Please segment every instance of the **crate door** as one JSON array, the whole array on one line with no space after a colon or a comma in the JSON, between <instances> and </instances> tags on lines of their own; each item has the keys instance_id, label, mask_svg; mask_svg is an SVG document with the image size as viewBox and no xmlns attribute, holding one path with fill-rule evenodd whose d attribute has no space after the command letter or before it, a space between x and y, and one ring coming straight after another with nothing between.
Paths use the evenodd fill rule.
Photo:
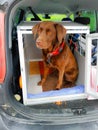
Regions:
<instances>
[{"instance_id":1,"label":"crate door","mask_svg":"<svg viewBox=\"0 0 98 130\"><path fill-rule=\"evenodd\" d=\"M98 99L98 33L93 33L95 34L88 34L87 36L86 51L85 61L86 60L85 68L86 66L85 71L86 69L85 74L85 79L86 91L89 97L90 96L91 96L97 99Z\"/></svg>"}]
</instances>

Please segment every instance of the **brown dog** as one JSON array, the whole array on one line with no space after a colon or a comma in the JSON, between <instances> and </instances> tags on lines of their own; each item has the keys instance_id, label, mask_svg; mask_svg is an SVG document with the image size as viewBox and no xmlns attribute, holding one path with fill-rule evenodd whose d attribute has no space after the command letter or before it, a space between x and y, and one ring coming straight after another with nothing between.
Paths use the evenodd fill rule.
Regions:
<instances>
[{"instance_id":1,"label":"brown dog","mask_svg":"<svg viewBox=\"0 0 98 130\"><path fill-rule=\"evenodd\" d=\"M46 80L47 77L49 73L49 70L51 67L57 69L59 73L58 82L56 88L58 90L62 87L63 77L65 78L67 88L69 86L75 85L74 84L77 78L78 74L78 66L76 60L73 55L67 44L66 44L64 40L66 33L66 29L61 25L57 23L53 22L41 22L37 24L32 28L32 31L36 40L36 46L41 49L42 49L44 62L44 69L45 67L44 74L42 80L37 84L42 85L43 85Z\"/></svg>"}]
</instances>

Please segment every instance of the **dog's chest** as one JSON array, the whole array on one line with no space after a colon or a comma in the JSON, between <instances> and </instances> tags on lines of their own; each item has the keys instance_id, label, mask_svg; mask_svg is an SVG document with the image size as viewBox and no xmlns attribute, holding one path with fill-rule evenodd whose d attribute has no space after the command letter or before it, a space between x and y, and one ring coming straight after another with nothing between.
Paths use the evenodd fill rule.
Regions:
<instances>
[{"instance_id":1,"label":"dog's chest","mask_svg":"<svg viewBox=\"0 0 98 130\"><path fill-rule=\"evenodd\" d=\"M61 66L62 62L64 62L66 57L66 52L64 47L63 50L57 54L55 55L50 55L53 53L49 53L48 51L48 53L45 51L43 51L43 55L45 63L48 67L59 68L57 67Z\"/></svg>"},{"instance_id":2,"label":"dog's chest","mask_svg":"<svg viewBox=\"0 0 98 130\"><path fill-rule=\"evenodd\" d=\"M57 68L58 68L58 63L57 65L58 58L57 57L53 57L49 58L46 57L45 59L45 63L48 67Z\"/></svg>"}]
</instances>

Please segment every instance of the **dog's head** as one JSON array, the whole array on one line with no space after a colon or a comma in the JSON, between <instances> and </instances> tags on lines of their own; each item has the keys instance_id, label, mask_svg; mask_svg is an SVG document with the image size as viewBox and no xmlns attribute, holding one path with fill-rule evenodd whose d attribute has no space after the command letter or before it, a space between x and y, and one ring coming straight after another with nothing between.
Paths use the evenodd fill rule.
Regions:
<instances>
[{"instance_id":1,"label":"dog's head","mask_svg":"<svg viewBox=\"0 0 98 130\"><path fill-rule=\"evenodd\" d=\"M61 24L53 22L48 21L50 22L41 22L35 25L32 29L33 35L34 33L34 37L36 40L36 46L41 49L47 49L53 45L54 43L59 44L61 43L64 38L66 33L66 30Z\"/></svg>"}]
</instances>

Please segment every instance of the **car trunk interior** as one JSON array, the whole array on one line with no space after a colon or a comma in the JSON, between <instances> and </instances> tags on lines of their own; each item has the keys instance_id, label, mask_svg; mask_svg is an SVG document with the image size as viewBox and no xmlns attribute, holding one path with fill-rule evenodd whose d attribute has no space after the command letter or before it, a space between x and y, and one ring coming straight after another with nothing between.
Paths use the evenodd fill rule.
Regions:
<instances>
[{"instance_id":1,"label":"car trunk interior","mask_svg":"<svg viewBox=\"0 0 98 130\"><path fill-rule=\"evenodd\" d=\"M23 98L23 80L21 80L22 76L21 77L20 60L19 44L18 29L17 27L24 21L30 23L28 22L43 21L61 21L65 18L70 18L74 22L74 18L78 16L79 11L81 12L82 16L83 17L87 17L88 14L95 14L94 17L97 16L95 11L93 10L98 8L97 7L93 7L93 4L90 4L87 9L87 6L82 2L79 3L78 0L74 0L71 4L71 0L62 1L56 0L51 1L49 0L43 1L45 0L31 0L25 1L27 0L21 0L23 1L16 2L11 5L8 14L8 20L7 18L8 26L8 32L9 36L8 38L9 48L11 49L12 53L13 74L12 82L12 86L7 89L9 89L10 97L10 101L12 105L18 112L27 117L33 119L35 114L35 118L42 117L43 120L52 122L51 121L52 119L55 123L55 117L58 117L57 121L58 119L62 120L59 122L66 123L64 122L65 116L67 120L68 118L69 123L71 118L74 123L73 118L74 115L76 115L76 119L78 119L77 116L80 115L85 115L85 117L88 117L90 112L91 114L94 110L97 111L98 106L97 99L89 100L86 98L81 98L81 97L74 100L64 100L61 105L56 105L55 101L51 102L53 101L47 103L47 101L43 104L40 103L40 97L37 103L34 104L32 103L27 106L24 105ZM50 74L49 78L48 76L49 82L48 80L43 88L33 88L29 87L33 84L33 82L32 78L28 78L28 75L32 75L35 71L35 67L39 64L35 61L27 62L28 58L33 57L32 54L33 55L38 51L39 51L39 55L41 55L41 51L36 49L36 47L32 46L32 42L34 42L33 36L30 32L30 34L23 33L25 34L22 34L23 38L25 61L25 66L27 66L26 73L27 84L28 88L27 88L28 93L36 93L37 90L39 92L46 91L54 90L54 88L49 88L49 86L51 86L57 83L57 75L54 73ZM85 66L85 62L81 61L76 53L76 58L78 57L78 61L80 72L79 81L76 82L82 82L78 85L84 85L85 80L84 82L85 71L83 70ZM94 32L93 33L97 32L96 21L97 20L93 21L91 21L95 24L90 28L90 32ZM89 13L86 15L87 11L83 11L85 12L83 15L81 10L85 10L86 8ZM70 40L71 35L67 35L67 41ZM41 64L42 60L39 60L41 69L43 64ZM84 57L82 56L81 60L84 60ZM45 114L47 113L47 119L45 115ZM35 82L36 80L36 76L34 80ZM31 55L28 54L29 51ZM84 52L81 53L84 55ZM64 115L62 118L62 114ZM58 13L58 18L57 16ZM51 84L52 81L52 85Z\"/></svg>"}]
</instances>

